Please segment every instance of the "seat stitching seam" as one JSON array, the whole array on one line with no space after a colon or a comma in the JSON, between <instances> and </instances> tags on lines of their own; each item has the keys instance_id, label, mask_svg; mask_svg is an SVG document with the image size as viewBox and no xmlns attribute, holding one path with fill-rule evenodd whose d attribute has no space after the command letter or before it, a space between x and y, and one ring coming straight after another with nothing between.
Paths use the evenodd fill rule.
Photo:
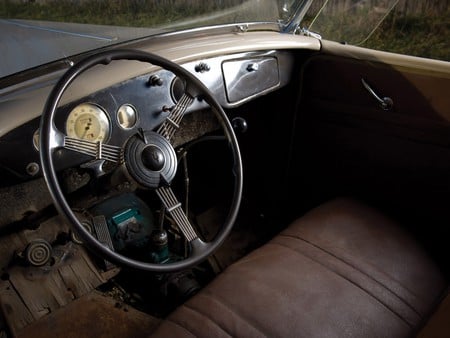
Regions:
<instances>
[{"instance_id":1,"label":"seat stitching seam","mask_svg":"<svg viewBox=\"0 0 450 338\"><path fill-rule=\"evenodd\" d=\"M326 268L337 275L338 276L347 281L370 296L387 309L391 312L393 313L410 327L412 328L414 325L407 320L397 312L379 299L374 295L367 290L363 288L350 279L327 266L326 265L310 256L296 250L287 246L277 243L272 242L267 244L277 245L284 248L292 251L298 254L298 255L302 255L317 263ZM358 271L360 270L354 269Z\"/></svg>"},{"instance_id":2,"label":"seat stitching seam","mask_svg":"<svg viewBox=\"0 0 450 338\"><path fill-rule=\"evenodd\" d=\"M179 327L185 331L190 335L194 337L196 337L198 336L191 331L182 325L178 322L170 318L169 318L164 319L168 322L173 324L174 325Z\"/></svg>"},{"instance_id":3,"label":"seat stitching seam","mask_svg":"<svg viewBox=\"0 0 450 338\"><path fill-rule=\"evenodd\" d=\"M211 322L221 330L226 333L229 337L233 337L227 330L220 325L214 320L206 315L207 314L202 313L199 309L195 308L190 305L184 304L183 306L187 309L199 314L201 316L204 318L205 318Z\"/></svg>"},{"instance_id":4,"label":"seat stitching seam","mask_svg":"<svg viewBox=\"0 0 450 338\"><path fill-rule=\"evenodd\" d=\"M214 300L221 304L225 307L228 308L229 311L233 313L244 322L250 326L251 327L252 327L261 334L261 335L266 336L261 329L247 318L241 314L237 310L233 308L228 304L220 297L211 293L210 294L207 290L203 290L202 294L198 294L198 296L203 296Z\"/></svg>"},{"instance_id":5,"label":"seat stitching seam","mask_svg":"<svg viewBox=\"0 0 450 338\"><path fill-rule=\"evenodd\" d=\"M343 275L339 273L334 269L328 266L316 259L310 256L303 252L297 250L281 243L272 242L268 244L275 244L293 251L304 256L325 267L333 272L337 275L346 280L365 292L382 304L387 308L398 316L403 320L409 324L407 325L413 325L409 323L409 322L393 309L391 309L388 305L384 303L373 294L368 291L360 286L350 279ZM365 273L351 264L343 260L329 252L315 245L304 239L299 237L286 235L281 235L283 236L298 239L331 256L335 258L353 269L357 271L385 289L392 294L409 308L417 315L421 317L419 313L406 302L402 299L394 292L378 281Z\"/></svg>"},{"instance_id":6,"label":"seat stitching seam","mask_svg":"<svg viewBox=\"0 0 450 338\"><path fill-rule=\"evenodd\" d=\"M421 318L421 313L411 304L404 299L399 296L396 292L388 287L388 286L377 280L362 270L342 258L323 248L301 237L297 236L290 235L284 234L280 234L280 236L285 237L292 238L300 240L321 251L331 256L352 268L376 283L381 286L392 294L409 308L416 314ZM405 288L399 283L401 286L409 292L410 291Z\"/></svg>"}]
</instances>

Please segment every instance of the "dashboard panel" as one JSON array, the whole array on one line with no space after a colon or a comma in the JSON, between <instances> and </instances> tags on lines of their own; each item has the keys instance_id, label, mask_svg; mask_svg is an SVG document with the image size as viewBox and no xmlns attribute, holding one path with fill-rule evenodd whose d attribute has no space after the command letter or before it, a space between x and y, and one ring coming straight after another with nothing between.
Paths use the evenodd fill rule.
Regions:
<instances>
[{"instance_id":1,"label":"dashboard panel","mask_svg":"<svg viewBox=\"0 0 450 338\"><path fill-rule=\"evenodd\" d=\"M168 70L162 69L131 78L67 103L58 108L55 120L56 128L70 137L91 140L117 146L123 146L129 138L141 129L152 130L163 122L184 91L184 82ZM267 51L232 54L189 62L181 65L200 80L213 94L221 105L226 108L233 108L283 86L289 82L294 61L292 55L286 51ZM40 118L35 118L1 137L0 142L0 168L20 181L40 176L38 144ZM60 149L54 153L56 169L61 169L78 165L90 159L85 155L65 149ZM208 109L208 105L200 99L195 100L186 111L187 115ZM207 119L208 115L204 114L201 119Z\"/></svg>"}]
</instances>

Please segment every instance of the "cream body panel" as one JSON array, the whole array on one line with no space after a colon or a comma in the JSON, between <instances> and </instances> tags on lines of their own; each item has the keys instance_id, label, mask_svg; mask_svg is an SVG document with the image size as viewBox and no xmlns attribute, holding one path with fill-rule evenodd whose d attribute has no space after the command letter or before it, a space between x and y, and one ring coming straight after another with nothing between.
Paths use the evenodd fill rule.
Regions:
<instances>
[{"instance_id":1,"label":"cream body panel","mask_svg":"<svg viewBox=\"0 0 450 338\"><path fill-rule=\"evenodd\" d=\"M399 54L373 50L349 45L345 45L330 41L322 40L322 52L325 54L346 57L350 59L376 63L391 68L399 73L426 98L430 106L435 113L441 115L446 121L450 121L450 97L448 94L450 82L450 62Z\"/></svg>"},{"instance_id":2,"label":"cream body panel","mask_svg":"<svg viewBox=\"0 0 450 338\"><path fill-rule=\"evenodd\" d=\"M336 55L361 60L380 62L388 65L401 71L407 70L410 72L415 72L418 74L423 74L429 76L434 76L450 78L450 62L399 54L381 51L354 46L341 44L333 41L325 40L321 40L322 52L326 54Z\"/></svg>"}]
</instances>

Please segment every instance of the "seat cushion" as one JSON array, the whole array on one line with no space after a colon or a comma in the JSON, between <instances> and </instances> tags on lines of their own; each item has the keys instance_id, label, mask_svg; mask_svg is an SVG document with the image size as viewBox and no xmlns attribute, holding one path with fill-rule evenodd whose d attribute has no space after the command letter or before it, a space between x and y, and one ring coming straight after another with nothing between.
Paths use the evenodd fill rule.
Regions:
<instances>
[{"instance_id":1,"label":"seat cushion","mask_svg":"<svg viewBox=\"0 0 450 338\"><path fill-rule=\"evenodd\" d=\"M345 336L368 337L406 337L416 332L433 309L447 285L437 268L417 243L388 218L379 212L351 199L338 199L316 208L295 222L271 241L229 267L209 285L165 319L154 333L154 337L263 337L341 337Z\"/></svg>"}]
</instances>

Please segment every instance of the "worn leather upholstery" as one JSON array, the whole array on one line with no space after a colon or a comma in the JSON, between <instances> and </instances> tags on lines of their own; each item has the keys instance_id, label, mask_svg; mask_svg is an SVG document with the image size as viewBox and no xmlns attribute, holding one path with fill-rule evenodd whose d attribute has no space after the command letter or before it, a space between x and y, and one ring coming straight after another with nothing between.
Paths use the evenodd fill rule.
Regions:
<instances>
[{"instance_id":1,"label":"worn leather upholstery","mask_svg":"<svg viewBox=\"0 0 450 338\"><path fill-rule=\"evenodd\" d=\"M263 337L404 337L414 334L433 309L447 285L438 270L418 245L388 217L358 202L347 199L339 199L320 206L299 219L270 242L229 267L208 286L164 320L154 333L153 337Z\"/></svg>"}]
</instances>

